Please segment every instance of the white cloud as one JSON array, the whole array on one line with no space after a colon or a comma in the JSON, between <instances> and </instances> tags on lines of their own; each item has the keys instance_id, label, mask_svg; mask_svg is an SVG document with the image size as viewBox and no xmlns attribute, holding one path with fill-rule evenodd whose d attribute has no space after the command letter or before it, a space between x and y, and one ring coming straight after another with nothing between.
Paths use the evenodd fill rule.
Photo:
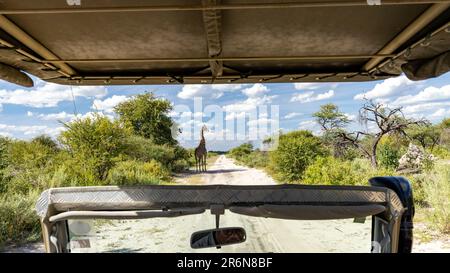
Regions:
<instances>
[{"instance_id":1,"label":"white cloud","mask_svg":"<svg viewBox=\"0 0 450 273\"><path fill-rule=\"evenodd\" d=\"M27 111L27 116L30 117L34 116L34 113L30 111Z\"/></svg>"},{"instance_id":2,"label":"white cloud","mask_svg":"<svg viewBox=\"0 0 450 273\"><path fill-rule=\"evenodd\" d=\"M294 88L298 90L312 90L317 89L324 86L324 83L306 83L300 82L302 83L294 83Z\"/></svg>"},{"instance_id":3,"label":"white cloud","mask_svg":"<svg viewBox=\"0 0 450 273\"><path fill-rule=\"evenodd\" d=\"M10 137L20 134L28 138L43 134L49 135L54 137L58 135L60 131L64 129L63 127L51 127L44 125L18 125L0 124L0 130L2 133L2 135Z\"/></svg>"},{"instance_id":4,"label":"white cloud","mask_svg":"<svg viewBox=\"0 0 450 273\"><path fill-rule=\"evenodd\" d=\"M209 97L215 99L217 99L223 96L225 92L232 92L240 89L244 86L240 84L218 84L214 85L196 84L189 84L183 86L182 90L176 96L182 99L192 99L196 97Z\"/></svg>"},{"instance_id":5,"label":"white cloud","mask_svg":"<svg viewBox=\"0 0 450 273\"><path fill-rule=\"evenodd\" d=\"M439 109L429 116L432 118L440 118L449 117L450 115L450 109L446 109L442 108Z\"/></svg>"},{"instance_id":6,"label":"white cloud","mask_svg":"<svg viewBox=\"0 0 450 273\"><path fill-rule=\"evenodd\" d=\"M248 97L254 98L255 97L259 97L266 94L269 90L265 85L258 83L257 83L252 86L248 88L242 90L242 93L246 95Z\"/></svg>"},{"instance_id":7,"label":"white cloud","mask_svg":"<svg viewBox=\"0 0 450 273\"><path fill-rule=\"evenodd\" d=\"M402 108L403 113L408 114L412 114L424 112L437 109L438 108L440 108L450 106L450 101L448 102L434 102L417 104L413 105L409 105Z\"/></svg>"},{"instance_id":8,"label":"white cloud","mask_svg":"<svg viewBox=\"0 0 450 273\"><path fill-rule=\"evenodd\" d=\"M243 84L215 84L211 85L212 89L226 92L229 91L233 91L242 89L245 85Z\"/></svg>"},{"instance_id":9,"label":"white cloud","mask_svg":"<svg viewBox=\"0 0 450 273\"><path fill-rule=\"evenodd\" d=\"M311 131L315 134L320 134L321 132L319 125L313 120L307 120L305 121L301 121L298 128L301 130L307 130Z\"/></svg>"},{"instance_id":10,"label":"white cloud","mask_svg":"<svg viewBox=\"0 0 450 273\"><path fill-rule=\"evenodd\" d=\"M0 89L0 104L13 104L39 108L48 107L56 107L61 101L70 101L73 99L72 92L74 97L97 98L103 98L107 93L105 86L73 86L71 92L71 87L45 82L43 83L38 83L34 89L30 90L20 89L10 90Z\"/></svg>"},{"instance_id":11,"label":"white cloud","mask_svg":"<svg viewBox=\"0 0 450 273\"><path fill-rule=\"evenodd\" d=\"M228 112L230 113L226 113L225 120L229 121L227 120L239 119L237 120L245 118L247 115L247 113L245 112L238 112L240 113L232 112Z\"/></svg>"},{"instance_id":12,"label":"white cloud","mask_svg":"<svg viewBox=\"0 0 450 273\"><path fill-rule=\"evenodd\" d=\"M37 115L40 119L45 120L67 120L72 119L76 116L73 114L67 113L64 111L57 113L45 114L41 114Z\"/></svg>"},{"instance_id":13,"label":"white cloud","mask_svg":"<svg viewBox=\"0 0 450 273\"><path fill-rule=\"evenodd\" d=\"M414 95L409 95L400 97L396 99L393 103L393 104L398 105L404 105L425 102L441 100L446 100L450 99L450 85L446 85L439 88L431 86L426 88L420 92Z\"/></svg>"},{"instance_id":14,"label":"white cloud","mask_svg":"<svg viewBox=\"0 0 450 273\"><path fill-rule=\"evenodd\" d=\"M344 113L345 116L350 120L351 120L351 121L356 119L356 115L354 114Z\"/></svg>"},{"instance_id":15,"label":"white cloud","mask_svg":"<svg viewBox=\"0 0 450 273\"><path fill-rule=\"evenodd\" d=\"M334 96L334 90L329 90L328 92L322 93L315 95L315 93L314 92L310 92L295 94L292 96L290 101L293 102L307 103L308 102L318 101L330 98Z\"/></svg>"},{"instance_id":16,"label":"white cloud","mask_svg":"<svg viewBox=\"0 0 450 273\"><path fill-rule=\"evenodd\" d=\"M237 113L246 112L254 110L259 106L261 105L265 105L270 103L274 100L273 99L277 97L276 95L270 96L265 95L261 97L251 97L243 101L232 104L227 105L223 107L226 112L232 112Z\"/></svg>"},{"instance_id":17,"label":"white cloud","mask_svg":"<svg viewBox=\"0 0 450 273\"><path fill-rule=\"evenodd\" d=\"M123 102L131 98L125 96L113 95L113 96L104 100L100 100L98 99L94 100L93 104L91 108L92 109L94 109L104 111L108 113L112 113L114 109L114 107Z\"/></svg>"},{"instance_id":18,"label":"white cloud","mask_svg":"<svg viewBox=\"0 0 450 273\"><path fill-rule=\"evenodd\" d=\"M11 138L14 136L10 133L6 132L5 132L0 131L0 136Z\"/></svg>"},{"instance_id":19,"label":"white cloud","mask_svg":"<svg viewBox=\"0 0 450 273\"><path fill-rule=\"evenodd\" d=\"M111 120L114 120L114 116L106 114L102 112L88 112L84 114L77 114L76 116L72 117L71 121L73 121L79 119L93 118L97 115L104 117L106 117Z\"/></svg>"},{"instance_id":20,"label":"white cloud","mask_svg":"<svg viewBox=\"0 0 450 273\"><path fill-rule=\"evenodd\" d=\"M387 79L380 83L377 83L374 88L367 92L358 94L354 96L354 100L373 99L377 99L389 97L399 93L406 87L412 85L416 85L419 83L409 80L406 76L402 75L402 76Z\"/></svg>"},{"instance_id":21,"label":"white cloud","mask_svg":"<svg viewBox=\"0 0 450 273\"><path fill-rule=\"evenodd\" d=\"M290 113L284 116L284 119L290 119L303 115L302 113L295 112L291 112L293 113Z\"/></svg>"}]
</instances>

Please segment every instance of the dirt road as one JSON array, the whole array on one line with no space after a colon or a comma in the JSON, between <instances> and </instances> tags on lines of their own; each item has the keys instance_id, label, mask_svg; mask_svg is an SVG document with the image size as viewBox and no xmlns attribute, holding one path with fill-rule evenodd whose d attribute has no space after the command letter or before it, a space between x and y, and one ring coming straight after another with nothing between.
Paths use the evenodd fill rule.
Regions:
<instances>
[{"instance_id":1,"label":"dirt road","mask_svg":"<svg viewBox=\"0 0 450 273\"><path fill-rule=\"evenodd\" d=\"M324 221L304 221L269 219L242 216L227 211L220 221L220 226L239 226L244 227L247 233L247 241L241 244L219 248L204 249L198 252L370 252L370 218L364 224L358 223L353 223L353 219ZM106 251L123 252L192 252L189 243L190 235L197 230L215 228L214 216L207 212L203 214L169 219L162 218L133 221L117 221L113 223L99 225L90 240L92 248L76 250L86 252ZM196 180L196 184L270 185L276 183L261 170L239 166L224 156L220 156L207 172L201 175L200 181ZM180 179L180 183L190 184L190 178Z\"/></svg>"}]
</instances>

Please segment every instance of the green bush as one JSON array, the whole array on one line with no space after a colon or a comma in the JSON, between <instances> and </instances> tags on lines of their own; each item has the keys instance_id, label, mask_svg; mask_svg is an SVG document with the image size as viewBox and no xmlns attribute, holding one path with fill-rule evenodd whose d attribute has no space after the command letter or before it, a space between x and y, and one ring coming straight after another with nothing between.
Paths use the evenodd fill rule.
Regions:
<instances>
[{"instance_id":1,"label":"green bush","mask_svg":"<svg viewBox=\"0 0 450 273\"><path fill-rule=\"evenodd\" d=\"M252 168L263 168L267 167L268 163L268 154L259 150L253 150L253 145L250 143L244 143L239 146L234 148L230 150L228 154L233 158L239 163Z\"/></svg>"},{"instance_id":2,"label":"green bush","mask_svg":"<svg viewBox=\"0 0 450 273\"><path fill-rule=\"evenodd\" d=\"M13 242L18 243L26 241L37 241L40 237L40 228L39 219L34 210L35 203L39 195L38 191L32 191L27 194L21 194L13 193L0 195L0 248L6 243Z\"/></svg>"},{"instance_id":3,"label":"green bush","mask_svg":"<svg viewBox=\"0 0 450 273\"><path fill-rule=\"evenodd\" d=\"M162 145L157 145L150 139L138 136L130 136L126 141L126 148L123 153L128 160L137 160L147 162L152 160L156 160L164 165L164 167L172 171L182 171L189 168L193 164L190 160L191 156L187 150L177 145L170 145L166 144Z\"/></svg>"},{"instance_id":4,"label":"green bush","mask_svg":"<svg viewBox=\"0 0 450 273\"><path fill-rule=\"evenodd\" d=\"M320 139L308 131L294 131L280 136L278 146L276 150L270 153L270 161L269 169L273 174L275 179L285 182L292 182L301 180L304 173L307 167L314 162L317 157L327 155L327 151L323 146Z\"/></svg>"},{"instance_id":5,"label":"green bush","mask_svg":"<svg viewBox=\"0 0 450 273\"><path fill-rule=\"evenodd\" d=\"M48 183L48 187L63 187L86 186L96 186L104 184L103 180L99 179L96 166L96 159L88 158L83 161L64 153L60 154L61 163L58 167L52 174L52 176Z\"/></svg>"},{"instance_id":6,"label":"green bush","mask_svg":"<svg viewBox=\"0 0 450 273\"><path fill-rule=\"evenodd\" d=\"M115 167L110 170L107 181L108 185L146 185L159 184L166 183L171 181L170 174L159 162L153 160L147 163L136 161L125 161L117 163Z\"/></svg>"},{"instance_id":7,"label":"green bush","mask_svg":"<svg viewBox=\"0 0 450 273\"><path fill-rule=\"evenodd\" d=\"M432 154L435 156L441 159L444 159L449 160L450 158L450 150L446 148L443 146L437 146L433 149ZM431 153L430 150L429 153Z\"/></svg>"},{"instance_id":8,"label":"green bush","mask_svg":"<svg viewBox=\"0 0 450 273\"><path fill-rule=\"evenodd\" d=\"M41 190L47 188L48 182L55 167L58 162L56 159L58 152L57 150L38 141L33 141L29 142L15 140L17 141L10 141L7 146L7 164L1 171L2 183L1 190L4 192L8 191L10 192L27 194L26 193L31 190L39 189Z\"/></svg>"},{"instance_id":9,"label":"green bush","mask_svg":"<svg viewBox=\"0 0 450 273\"><path fill-rule=\"evenodd\" d=\"M106 117L98 114L93 117L89 117L82 119L78 119L64 125L68 129L60 134L59 140L63 145L71 154L78 163L78 165L83 165L85 161L94 168L97 179L102 180L106 178L109 170L114 164L117 158L126 148L126 140L130 135L130 131L120 123L116 121L111 121Z\"/></svg>"},{"instance_id":10,"label":"green bush","mask_svg":"<svg viewBox=\"0 0 450 273\"><path fill-rule=\"evenodd\" d=\"M450 169L449 165L444 164L440 164L435 167L427 176L427 181L423 185L425 195L425 199L429 206L431 206L431 211L427 213L427 217L432 225L432 227L443 233L450 233Z\"/></svg>"},{"instance_id":11,"label":"green bush","mask_svg":"<svg viewBox=\"0 0 450 273\"><path fill-rule=\"evenodd\" d=\"M303 176L302 183L306 184L333 185L348 185L363 184L367 184L367 181L363 181L361 175L353 170L351 162L347 161L343 161L332 157L319 157L312 164L307 167Z\"/></svg>"},{"instance_id":12,"label":"green bush","mask_svg":"<svg viewBox=\"0 0 450 273\"><path fill-rule=\"evenodd\" d=\"M380 166L391 169L396 169L399 165L398 159L399 160L401 156L399 150L398 150L387 144L381 144L383 145L379 145L377 155Z\"/></svg>"},{"instance_id":13,"label":"green bush","mask_svg":"<svg viewBox=\"0 0 450 273\"><path fill-rule=\"evenodd\" d=\"M249 154L253 151L253 145L250 143L244 143L234 148L229 151L230 156L236 159L238 159Z\"/></svg>"},{"instance_id":14,"label":"green bush","mask_svg":"<svg viewBox=\"0 0 450 273\"><path fill-rule=\"evenodd\" d=\"M241 162L247 166L253 168L263 168L267 167L269 159L268 153L263 152L259 151L253 151L253 152L241 158L240 162Z\"/></svg>"}]
</instances>

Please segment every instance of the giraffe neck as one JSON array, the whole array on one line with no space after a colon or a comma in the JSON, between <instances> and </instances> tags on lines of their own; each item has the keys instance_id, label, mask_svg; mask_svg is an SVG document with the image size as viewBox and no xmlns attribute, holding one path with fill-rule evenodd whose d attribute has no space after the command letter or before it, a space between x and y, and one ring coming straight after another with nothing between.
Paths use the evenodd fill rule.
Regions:
<instances>
[{"instance_id":1,"label":"giraffe neck","mask_svg":"<svg viewBox=\"0 0 450 273\"><path fill-rule=\"evenodd\" d=\"M204 130L202 127L201 132L201 143L204 143L205 141L204 134Z\"/></svg>"}]
</instances>

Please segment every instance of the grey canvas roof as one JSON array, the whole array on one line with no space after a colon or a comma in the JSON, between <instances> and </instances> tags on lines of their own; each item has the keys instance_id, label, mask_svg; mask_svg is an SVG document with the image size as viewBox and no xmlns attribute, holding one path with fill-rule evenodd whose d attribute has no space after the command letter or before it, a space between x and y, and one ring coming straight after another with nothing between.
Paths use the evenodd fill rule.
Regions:
<instances>
[{"instance_id":1,"label":"grey canvas roof","mask_svg":"<svg viewBox=\"0 0 450 273\"><path fill-rule=\"evenodd\" d=\"M162 1L126 0L20 0L0 0L0 78L26 86L32 84L25 74L19 72L24 71L51 82L78 85L206 83L232 83L322 81L365 81L388 78L403 73L415 80L437 76L449 70L450 59L448 51L450 47L449 21L450 13L448 0L330 0L285 1L265 0L168 0Z\"/></svg>"}]
</instances>

